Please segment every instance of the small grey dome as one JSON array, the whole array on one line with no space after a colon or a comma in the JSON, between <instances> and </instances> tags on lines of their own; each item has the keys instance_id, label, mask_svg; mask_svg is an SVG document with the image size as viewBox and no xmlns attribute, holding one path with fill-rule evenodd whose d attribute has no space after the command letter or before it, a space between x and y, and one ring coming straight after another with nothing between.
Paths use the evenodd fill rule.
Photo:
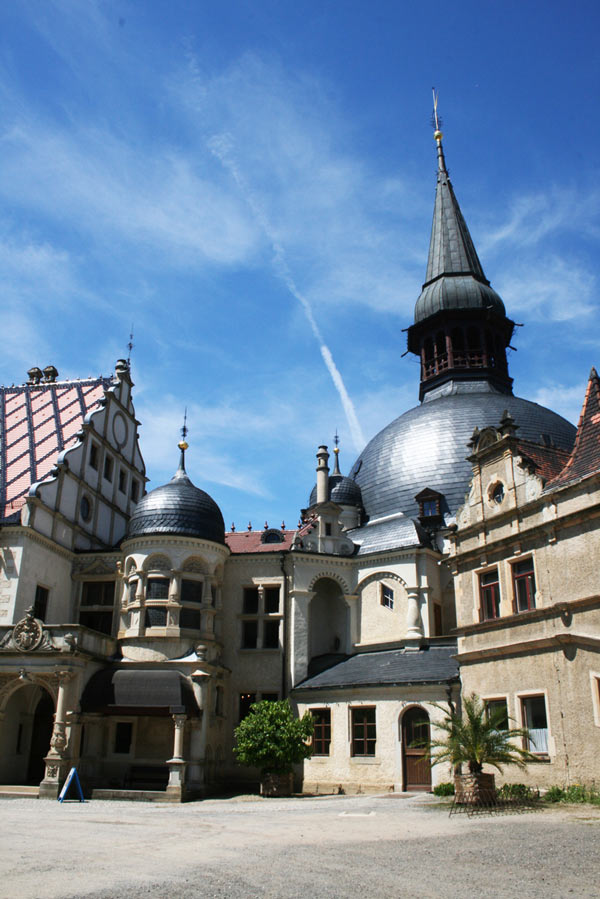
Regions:
<instances>
[{"instance_id":1,"label":"small grey dome","mask_svg":"<svg viewBox=\"0 0 600 899\"><path fill-rule=\"evenodd\" d=\"M519 427L518 436L539 443L549 438L556 446L570 451L574 441L576 427L555 413L537 404L515 396L497 392L482 381L453 388L455 392L445 395L429 396L421 405L409 410L392 422L371 440L360 455L351 472L361 488L365 512L371 520L401 512L412 518L418 517L419 509L414 497L425 488L431 488L444 495L444 513L453 515L464 501L472 475L471 463L466 460L469 453L467 444L475 427L498 426L504 410L508 410Z\"/></svg>"},{"instance_id":2,"label":"small grey dome","mask_svg":"<svg viewBox=\"0 0 600 899\"><path fill-rule=\"evenodd\" d=\"M194 486L185 471L182 460L180 466L173 478L166 484L151 491L142 498L130 520L128 528L128 538L159 534L187 536L213 541L223 544L225 528L221 511L213 499L204 491Z\"/></svg>"},{"instance_id":3,"label":"small grey dome","mask_svg":"<svg viewBox=\"0 0 600 899\"><path fill-rule=\"evenodd\" d=\"M343 505L362 506L362 496L360 487L352 478L338 474L329 475L329 495L330 501ZM315 504L317 500L317 489L315 484L310 494L309 505L311 506Z\"/></svg>"},{"instance_id":4,"label":"small grey dome","mask_svg":"<svg viewBox=\"0 0 600 899\"><path fill-rule=\"evenodd\" d=\"M447 311L485 309L490 309L500 315L505 316L505 306L500 296L492 287L468 275L444 276L426 285L423 289L415 306L414 321L418 323L443 310Z\"/></svg>"}]
</instances>

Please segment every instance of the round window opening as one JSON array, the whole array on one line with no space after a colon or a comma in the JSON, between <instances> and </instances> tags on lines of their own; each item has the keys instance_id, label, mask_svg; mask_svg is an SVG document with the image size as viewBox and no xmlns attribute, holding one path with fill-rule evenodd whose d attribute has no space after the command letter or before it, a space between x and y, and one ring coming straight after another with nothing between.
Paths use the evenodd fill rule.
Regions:
<instances>
[{"instance_id":1,"label":"round window opening","mask_svg":"<svg viewBox=\"0 0 600 899\"><path fill-rule=\"evenodd\" d=\"M504 486L500 481L492 487L490 492L492 501L497 504L501 504L505 496Z\"/></svg>"},{"instance_id":2,"label":"round window opening","mask_svg":"<svg viewBox=\"0 0 600 899\"><path fill-rule=\"evenodd\" d=\"M86 496L82 496L80 503L80 514L83 521L89 521L91 517L91 504L89 498Z\"/></svg>"}]
</instances>

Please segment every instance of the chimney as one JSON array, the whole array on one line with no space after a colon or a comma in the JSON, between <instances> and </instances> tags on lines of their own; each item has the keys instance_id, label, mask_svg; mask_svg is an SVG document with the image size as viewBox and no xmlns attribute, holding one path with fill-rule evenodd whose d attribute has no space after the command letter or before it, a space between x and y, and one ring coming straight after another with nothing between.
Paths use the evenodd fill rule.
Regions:
<instances>
[{"instance_id":1,"label":"chimney","mask_svg":"<svg viewBox=\"0 0 600 899\"><path fill-rule=\"evenodd\" d=\"M44 381L47 383L55 383L59 373L56 368L52 365L48 365L43 369Z\"/></svg>"},{"instance_id":2,"label":"chimney","mask_svg":"<svg viewBox=\"0 0 600 899\"><path fill-rule=\"evenodd\" d=\"M327 446L320 445L318 449L317 456L318 463L316 471L317 473L317 503L327 502L329 498L329 470L328 463L329 455Z\"/></svg>"},{"instance_id":3,"label":"chimney","mask_svg":"<svg viewBox=\"0 0 600 899\"><path fill-rule=\"evenodd\" d=\"M39 384L41 380L43 375L42 370L38 367L34 366L27 371L28 379L27 383L31 385L35 384Z\"/></svg>"}]
</instances>

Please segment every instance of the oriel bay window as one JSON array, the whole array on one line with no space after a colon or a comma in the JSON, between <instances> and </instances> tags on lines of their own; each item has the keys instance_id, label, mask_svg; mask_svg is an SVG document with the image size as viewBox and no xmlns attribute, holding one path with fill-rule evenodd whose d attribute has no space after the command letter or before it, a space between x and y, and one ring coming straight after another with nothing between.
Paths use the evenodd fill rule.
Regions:
<instances>
[{"instance_id":1,"label":"oriel bay window","mask_svg":"<svg viewBox=\"0 0 600 899\"><path fill-rule=\"evenodd\" d=\"M535 608L535 579L533 565L533 558L529 558L518 562L512 565L513 588L513 612L517 613L527 611Z\"/></svg>"},{"instance_id":2,"label":"oriel bay window","mask_svg":"<svg viewBox=\"0 0 600 899\"><path fill-rule=\"evenodd\" d=\"M169 579L162 577L149 577L147 582L146 593L146 599L151 600L168 599L169 589Z\"/></svg>"},{"instance_id":3,"label":"oriel bay window","mask_svg":"<svg viewBox=\"0 0 600 899\"><path fill-rule=\"evenodd\" d=\"M350 709L351 721L351 755L354 757L373 757L376 753L376 711L375 707L356 707Z\"/></svg>"},{"instance_id":4,"label":"oriel bay window","mask_svg":"<svg viewBox=\"0 0 600 899\"><path fill-rule=\"evenodd\" d=\"M314 722L313 743L313 756L327 756L330 754L331 734L331 712L329 708L309 709Z\"/></svg>"},{"instance_id":5,"label":"oriel bay window","mask_svg":"<svg viewBox=\"0 0 600 899\"><path fill-rule=\"evenodd\" d=\"M480 621L495 619L500 617L500 595L498 575L498 569L494 568L479 575L480 605Z\"/></svg>"}]
</instances>

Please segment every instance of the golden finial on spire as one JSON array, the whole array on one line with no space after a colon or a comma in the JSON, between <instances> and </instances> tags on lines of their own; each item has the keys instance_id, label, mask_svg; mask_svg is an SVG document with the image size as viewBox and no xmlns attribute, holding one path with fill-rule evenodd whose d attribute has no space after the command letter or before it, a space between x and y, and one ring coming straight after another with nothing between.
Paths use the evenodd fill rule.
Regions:
<instances>
[{"instance_id":1,"label":"golden finial on spire","mask_svg":"<svg viewBox=\"0 0 600 899\"><path fill-rule=\"evenodd\" d=\"M183 451L187 450L189 445L186 441L186 437L188 432L187 423L187 406L184 412L184 423L181 429L182 440L178 443L178 447Z\"/></svg>"},{"instance_id":2,"label":"golden finial on spire","mask_svg":"<svg viewBox=\"0 0 600 899\"><path fill-rule=\"evenodd\" d=\"M433 98L433 113L434 135L434 139L437 141L441 141L443 136L441 129L441 120L438 116L437 108L438 104L438 94L435 88L433 86L432 90Z\"/></svg>"}]
</instances>

